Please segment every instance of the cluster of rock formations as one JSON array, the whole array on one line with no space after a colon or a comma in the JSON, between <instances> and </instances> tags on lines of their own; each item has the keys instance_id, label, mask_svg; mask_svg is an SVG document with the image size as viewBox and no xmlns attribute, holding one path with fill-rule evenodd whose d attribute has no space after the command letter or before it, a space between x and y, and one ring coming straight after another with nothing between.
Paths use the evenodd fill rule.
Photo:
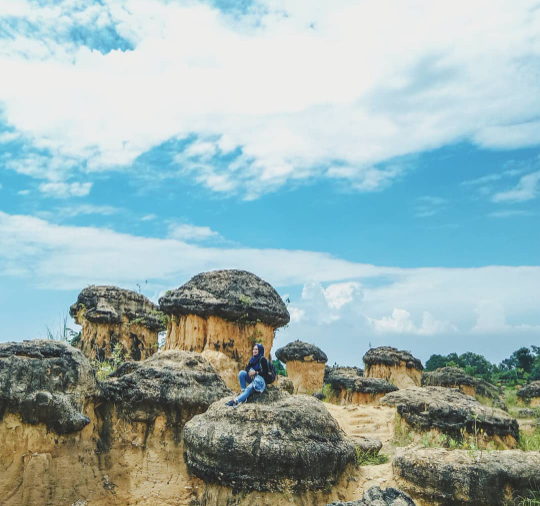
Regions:
<instances>
[{"instance_id":1,"label":"cluster of rock formations","mask_svg":"<svg viewBox=\"0 0 540 506\"><path fill-rule=\"evenodd\" d=\"M517 393L518 398L518 402L522 405L526 405L532 407L540 407L540 381L534 381L519 389Z\"/></svg>"},{"instance_id":2,"label":"cluster of rock formations","mask_svg":"<svg viewBox=\"0 0 540 506\"><path fill-rule=\"evenodd\" d=\"M287 364L287 374L293 383L295 391L295 393L301 393L312 394L320 390L323 386L325 371L325 365L328 359L325 353L319 348L314 345L297 340L288 344L285 346L276 350L275 356L282 362Z\"/></svg>"},{"instance_id":3,"label":"cluster of rock formations","mask_svg":"<svg viewBox=\"0 0 540 506\"><path fill-rule=\"evenodd\" d=\"M399 388L407 388L413 386L420 386L423 366L420 360L412 356L410 352L390 347L379 347L370 349L364 356L363 359L365 366L364 376L384 379Z\"/></svg>"}]
</instances>

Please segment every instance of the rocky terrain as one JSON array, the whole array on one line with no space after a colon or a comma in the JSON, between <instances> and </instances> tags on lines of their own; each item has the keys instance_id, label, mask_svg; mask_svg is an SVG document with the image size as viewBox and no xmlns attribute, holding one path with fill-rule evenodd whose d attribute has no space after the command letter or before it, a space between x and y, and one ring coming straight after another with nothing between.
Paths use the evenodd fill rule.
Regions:
<instances>
[{"instance_id":1,"label":"rocky terrain","mask_svg":"<svg viewBox=\"0 0 540 506\"><path fill-rule=\"evenodd\" d=\"M419 386L421 383L421 376L423 368L421 361L412 356L410 352L390 347L371 348L364 356L363 359L366 367L364 373L364 377L373 377L383 379L390 382L399 388L405 388L413 386Z\"/></svg>"},{"instance_id":2,"label":"rocky terrain","mask_svg":"<svg viewBox=\"0 0 540 506\"><path fill-rule=\"evenodd\" d=\"M525 404L534 407L540 406L540 381L534 381L524 386L518 390L517 395L519 400L521 404Z\"/></svg>"},{"instance_id":3,"label":"rocky terrain","mask_svg":"<svg viewBox=\"0 0 540 506\"><path fill-rule=\"evenodd\" d=\"M330 400L342 404L378 404L378 401L388 393L399 390L396 386L385 380L378 378L356 376L336 370L327 376L325 383L331 387L332 394Z\"/></svg>"}]
</instances>

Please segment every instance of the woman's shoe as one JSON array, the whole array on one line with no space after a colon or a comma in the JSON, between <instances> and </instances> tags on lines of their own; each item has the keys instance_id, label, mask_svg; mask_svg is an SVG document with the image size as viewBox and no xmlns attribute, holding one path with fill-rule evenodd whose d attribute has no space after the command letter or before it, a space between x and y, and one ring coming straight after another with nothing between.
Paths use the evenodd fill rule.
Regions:
<instances>
[{"instance_id":1,"label":"woman's shoe","mask_svg":"<svg viewBox=\"0 0 540 506\"><path fill-rule=\"evenodd\" d=\"M232 407L237 405L237 402L233 399L229 401L226 404L226 406Z\"/></svg>"}]
</instances>

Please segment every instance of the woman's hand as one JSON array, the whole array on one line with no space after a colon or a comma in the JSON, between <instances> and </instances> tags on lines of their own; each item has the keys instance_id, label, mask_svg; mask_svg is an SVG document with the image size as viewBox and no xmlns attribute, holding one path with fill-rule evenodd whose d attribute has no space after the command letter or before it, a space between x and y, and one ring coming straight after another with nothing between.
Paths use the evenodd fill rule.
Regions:
<instances>
[{"instance_id":1,"label":"woman's hand","mask_svg":"<svg viewBox=\"0 0 540 506\"><path fill-rule=\"evenodd\" d=\"M257 373L252 369L251 370L250 368L249 375L252 379L255 375Z\"/></svg>"}]
</instances>

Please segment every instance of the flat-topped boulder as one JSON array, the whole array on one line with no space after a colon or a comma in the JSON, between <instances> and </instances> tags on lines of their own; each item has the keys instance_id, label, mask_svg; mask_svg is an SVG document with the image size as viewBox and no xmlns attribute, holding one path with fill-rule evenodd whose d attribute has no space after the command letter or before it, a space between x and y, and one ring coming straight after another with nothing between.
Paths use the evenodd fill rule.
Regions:
<instances>
[{"instance_id":1,"label":"flat-topped boulder","mask_svg":"<svg viewBox=\"0 0 540 506\"><path fill-rule=\"evenodd\" d=\"M113 406L131 421L151 423L159 416L164 416L169 426L183 427L184 423L197 414L204 412L214 402L232 393L227 387L213 366L198 353L176 350L161 352L142 362L128 362L123 364L101 384L101 400L109 406Z\"/></svg>"},{"instance_id":2,"label":"flat-topped boulder","mask_svg":"<svg viewBox=\"0 0 540 506\"><path fill-rule=\"evenodd\" d=\"M239 270L218 270L199 274L177 289L168 291L159 301L161 310L169 316L165 346L167 350L178 349L202 353L206 350L213 351L206 357L221 374L230 388L239 389L237 376L239 371L244 368L251 357L254 343L261 343L264 347L268 357L272 347L275 329L289 323L290 317L284 302L274 288L268 283L252 273Z\"/></svg>"},{"instance_id":3,"label":"flat-topped boulder","mask_svg":"<svg viewBox=\"0 0 540 506\"><path fill-rule=\"evenodd\" d=\"M419 386L421 383L421 377L423 366L420 360L412 356L411 352L390 347L385 346L371 349L364 355L363 359L365 366L364 376L383 379L392 383L399 388L407 388L413 386Z\"/></svg>"},{"instance_id":4,"label":"flat-topped boulder","mask_svg":"<svg viewBox=\"0 0 540 506\"><path fill-rule=\"evenodd\" d=\"M32 341L0 343L0 421L7 412L19 415L23 423L31 424L45 424L48 430L52 430L59 434L66 434L80 431L91 421L84 413L85 405L97 395L98 390L94 372L89 362L81 351L64 343L48 340L35 340Z\"/></svg>"},{"instance_id":5,"label":"flat-topped boulder","mask_svg":"<svg viewBox=\"0 0 540 506\"><path fill-rule=\"evenodd\" d=\"M518 402L523 405L528 405L532 407L540 406L540 381L534 381L524 386L517 391Z\"/></svg>"},{"instance_id":6,"label":"flat-topped boulder","mask_svg":"<svg viewBox=\"0 0 540 506\"><path fill-rule=\"evenodd\" d=\"M501 506L512 503L515 498L520 497L524 502L519 504L530 504L525 499L540 490L540 452L523 452L519 450L495 451L487 452L416 447L399 450L393 462L394 475L400 486L413 497L423 500L427 504L439 506Z\"/></svg>"},{"instance_id":7,"label":"flat-topped boulder","mask_svg":"<svg viewBox=\"0 0 540 506\"><path fill-rule=\"evenodd\" d=\"M329 413L323 404L310 396L298 395L291 396L277 388L271 388L262 394L250 396L249 402L235 408L229 407L222 401L212 404L206 412L195 417L186 424L184 431L185 458L189 470L196 476L206 481L220 484L238 490L281 491L323 489L336 483L343 472L356 461L356 451L353 443L347 439L336 421Z\"/></svg>"},{"instance_id":8,"label":"flat-topped boulder","mask_svg":"<svg viewBox=\"0 0 540 506\"><path fill-rule=\"evenodd\" d=\"M327 376L325 383L330 385L333 394L332 397L337 402L343 404L360 404L365 405L378 404L380 399L387 394L399 390L396 386L385 380L378 378L357 376L353 376L351 372L347 370L343 375L337 369Z\"/></svg>"},{"instance_id":9,"label":"flat-topped boulder","mask_svg":"<svg viewBox=\"0 0 540 506\"><path fill-rule=\"evenodd\" d=\"M472 397L465 394L459 390L440 387L412 387L407 389L390 393L383 397L379 402L384 405L396 406L397 411L401 418L412 430L419 432L432 431L439 431L457 440L461 440L464 434L477 438L479 444L485 445L491 441L512 448L516 446L519 436L519 430L518 421L502 410L485 406Z\"/></svg>"},{"instance_id":10,"label":"flat-topped boulder","mask_svg":"<svg viewBox=\"0 0 540 506\"><path fill-rule=\"evenodd\" d=\"M287 364L287 374L293 383L296 393L302 393L311 394L321 389L323 385L325 369L325 365L328 360L327 356L321 349L314 345L297 340L286 345L275 352L276 357L282 362Z\"/></svg>"},{"instance_id":11,"label":"flat-topped boulder","mask_svg":"<svg viewBox=\"0 0 540 506\"><path fill-rule=\"evenodd\" d=\"M506 409L503 396L503 393L501 389L480 378L476 378L466 374L463 369L456 367L444 367L432 372L423 371L421 382L422 386L437 386L449 388L457 388L467 394L475 398L484 404L490 404L501 409Z\"/></svg>"},{"instance_id":12,"label":"flat-topped boulder","mask_svg":"<svg viewBox=\"0 0 540 506\"><path fill-rule=\"evenodd\" d=\"M81 337L78 346L88 358L102 360L111 358L116 347L120 346L120 352L125 360L143 360L156 352L158 348L158 333L166 329L166 319L155 304L143 295L133 291L111 286L102 286L92 285L82 290L78 296L77 300L70 308L70 314L78 325L82 326Z\"/></svg>"},{"instance_id":13,"label":"flat-topped boulder","mask_svg":"<svg viewBox=\"0 0 540 506\"><path fill-rule=\"evenodd\" d=\"M361 500L345 502L334 502L326 506L415 506L414 502L408 495L401 491L391 487L384 489L376 486L370 488L363 496Z\"/></svg>"}]
</instances>

